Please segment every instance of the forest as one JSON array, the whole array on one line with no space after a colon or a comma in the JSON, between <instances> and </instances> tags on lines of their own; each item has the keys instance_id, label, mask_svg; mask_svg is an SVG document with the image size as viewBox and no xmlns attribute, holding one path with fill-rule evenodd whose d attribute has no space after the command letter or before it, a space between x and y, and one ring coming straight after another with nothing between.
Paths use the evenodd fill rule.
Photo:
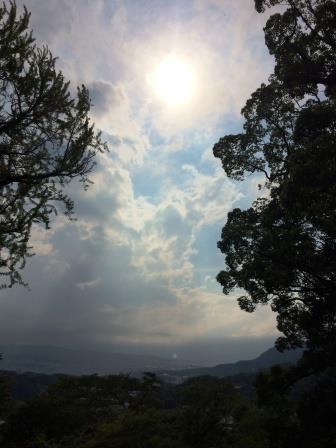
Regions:
<instances>
[{"instance_id":1,"label":"forest","mask_svg":"<svg viewBox=\"0 0 336 448\"><path fill-rule=\"evenodd\" d=\"M201 447L206 448L219 447L290 447L294 444L299 447L333 447L335 440L335 370L330 369L322 374L301 381L291 388L283 386L290 373L290 366L275 366L257 375L237 375L231 378L218 378L206 376L191 379L179 385L164 384L153 373L145 373L141 380L128 375L108 376L84 376L80 377L36 375L23 375L14 401L11 397L11 384L14 378L3 372L1 386L1 424L0 428L1 445L7 448L92 447L102 448L115 447L173 447L186 448ZM35 382L35 389L30 388Z\"/></svg>"}]
</instances>

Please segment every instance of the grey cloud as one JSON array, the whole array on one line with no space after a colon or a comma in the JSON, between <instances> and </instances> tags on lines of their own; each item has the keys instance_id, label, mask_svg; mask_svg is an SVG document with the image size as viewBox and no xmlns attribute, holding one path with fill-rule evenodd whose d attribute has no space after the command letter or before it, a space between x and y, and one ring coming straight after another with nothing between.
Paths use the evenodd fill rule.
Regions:
<instances>
[{"instance_id":1,"label":"grey cloud","mask_svg":"<svg viewBox=\"0 0 336 448\"><path fill-rule=\"evenodd\" d=\"M0 336L2 340L21 339L21 343L27 340L53 343L80 342L101 339L105 340L127 335L130 331L127 310L132 309L133 314L137 308L149 303L173 303L177 301L172 293L154 282L146 281L130 263L130 248L120 246L111 246L103 237L99 239L81 240L78 228L71 224L66 226L51 239L58 251L52 256L46 257L40 256L30 260L29 268L25 274L29 278L31 291L20 289L3 292L0 303L2 311L0 317ZM60 274L53 273L51 261L54 257L70 266ZM78 288L78 283L93 282L100 279L92 288ZM19 325L20 320L24 320L24 325ZM148 327L144 332L150 332Z\"/></svg>"},{"instance_id":2,"label":"grey cloud","mask_svg":"<svg viewBox=\"0 0 336 448\"><path fill-rule=\"evenodd\" d=\"M139 16L125 17L125 40L118 42L118 30L114 30L107 17L102 17L101 1L77 0L26 0L27 8L32 11L32 24L37 38L54 46L66 73L75 83L84 81L88 86L92 97L94 121L104 130L112 149L108 157L100 158L93 177L95 184L84 194L73 184L69 191L75 202L78 222L63 225L59 217L55 222L56 232L46 232L45 253L49 250L47 244L52 244L54 250L47 256L40 255L30 260L24 274L31 287L31 292L17 288L2 292L0 299L0 341L38 342L69 345L102 344L119 344L120 340L130 338L146 350L145 340L192 339L207 310L208 317L204 327L213 325L211 309L219 310L218 305L201 302L190 292L191 300L186 303L176 295L176 285L185 286L193 274L191 255L199 229L224 220L226 210L240 195L231 184L223 181L223 173L204 176L195 170L195 177L186 185L170 186L173 161L170 152L164 160L149 145L151 131L160 133L154 108L149 107L150 117L141 109L145 102L144 77L147 57L155 53L159 57L172 44L165 13L152 22L141 16L148 2L137 2ZM189 20L180 41L190 47L191 53L201 43L199 55L203 67L214 68L218 78L204 83L206 95L210 85L213 95L200 103L200 110L171 117L174 136L180 127L193 131L192 138L197 138L199 130L190 127L198 116L203 127L208 125L207 113L215 108L216 121L228 107L225 96L223 103L221 93L240 96L241 86L250 91L251 85L240 81L238 90L232 70L226 70L225 60L219 59L220 52L209 55L209 38L215 40L221 51L228 32L222 23L222 16L215 11L216 26L210 28L209 15L201 14ZM166 175L168 187L153 191L150 199L137 197L132 184L132 165L136 160L156 163L156 169ZM243 35L238 41L238 53L242 58L251 52ZM251 81L259 77L261 58L252 57L249 66L256 68ZM196 351L196 344L175 344L174 351ZM133 24L146 33L148 40L134 39ZM122 2L126 9L134 8L134 1ZM234 64L235 73L246 73L239 64ZM165 135L163 126L162 145L169 141L169 132ZM170 274L181 277L180 283L171 281ZM164 13L165 1L154 7ZM239 322L227 323L227 333ZM151 344L147 350L159 350L159 345ZM200 42L199 35L208 36ZM141 55L141 61L136 61L136 55ZM98 75L105 80L94 80ZM225 354L230 351L227 342ZM209 351L210 343L203 348Z\"/></svg>"},{"instance_id":3,"label":"grey cloud","mask_svg":"<svg viewBox=\"0 0 336 448\"><path fill-rule=\"evenodd\" d=\"M34 34L40 41L49 43L56 39L60 35L64 36L64 34L70 31L76 12L76 8L80 7L80 5L72 0L60 0L56 1L36 0L18 0L17 4L26 5L27 9L32 12L31 19L31 24Z\"/></svg>"},{"instance_id":4,"label":"grey cloud","mask_svg":"<svg viewBox=\"0 0 336 448\"><path fill-rule=\"evenodd\" d=\"M174 235L178 235L183 238L186 236L190 235L191 229L191 225L185 222L179 211L174 207L169 205L157 214L157 222L164 232L167 237Z\"/></svg>"},{"instance_id":5,"label":"grey cloud","mask_svg":"<svg viewBox=\"0 0 336 448\"><path fill-rule=\"evenodd\" d=\"M123 89L119 86L115 86L109 82L100 80L91 82L87 86L90 93L90 97L92 101L94 115L98 117L109 113L111 109L118 107L125 102L126 98Z\"/></svg>"}]
</instances>

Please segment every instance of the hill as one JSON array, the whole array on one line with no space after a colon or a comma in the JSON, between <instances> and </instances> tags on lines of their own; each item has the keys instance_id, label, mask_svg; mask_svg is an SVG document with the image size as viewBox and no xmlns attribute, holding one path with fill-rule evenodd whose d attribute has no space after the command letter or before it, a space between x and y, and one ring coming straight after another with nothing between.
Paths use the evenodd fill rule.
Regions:
<instances>
[{"instance_id":1,"label":"hill","mask_svg":"<svg viewBox=\"0 0 336 448\"><path fill-rule=\"evenodd\" d=\"M234 363L220 364L213 367L208 367L192 368L177 370L173 373L168 371L161 371L160 375L163 380L171 382L179 382L194 377L208 375L216 377L227 377L239 374L254 374L260 370L268 368L276 364L295 364L302 355L302 350L292 350L281 353L274 348L270 348L255 359L249 360L244 360Z\"/></svg>"}]
</instances>

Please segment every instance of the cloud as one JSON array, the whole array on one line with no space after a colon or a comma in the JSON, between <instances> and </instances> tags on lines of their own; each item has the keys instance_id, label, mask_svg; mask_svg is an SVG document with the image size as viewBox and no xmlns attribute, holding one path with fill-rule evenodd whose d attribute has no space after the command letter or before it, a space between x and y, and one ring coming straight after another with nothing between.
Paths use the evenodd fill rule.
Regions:
<instances>
[{"instance_id":1,"label":"cloud","mask_svg":"<svg viewBox=\"0 0 336 448\"><path fill-rule=\"evenodd\" d=\"M33 11L32 21L39 39L51 45L53 51L62 55L58 63L75 84L85 83L93 86L96 102L107 104L101 96L104 91L108 96L112 93L108 86L112 84L118 89L122 85L123 92L129 100L132 111L136 110L137 122L150 127L166 137L173 136L196 129L214 129L225 114L234 113L237 117L245 101L250 94L271 71L272 59L265 54L262 29L267 16L255 13L252 5L247 8L245 2L233 2L201 1L179 6L178 11L174 5L164 5L154 2L106 2L99 0L93 3L85 1L53 1L29 0L28 5ZM157 96L148 79L163 58L172 53L186 61L194 72L196 85L192 101L179 109L169 109ZM118 113L113 117L118 120Z\"/></svg>"},{"instance_id":2,"label":"cloud","mask_svg":"<svg viewBox=\"0 0 336 448\"><path fill-rule=\"evenodd\" d=\"M88 289L95 288L100 281L100 278L97 278L97 279L85 282L80 282L75 286L78 286L81 290L85 289L90 288Z\"/></svg>"},{"instance_id":3,"label":"cloud","mask_svg":"<svg viewBox=\"0 0 336 448\"><path fill-rule=\"evenodd\" d=\"M166 137L197 129L213 129L225 114L234 113L237 117L244 102L261 81L265 79L270 71L272 62L261 49L263 45L262 27L265 17L254 13L252 7L247 9L245 4L237 7L230 2L226 2L226 7L214 4L210 7L210 2L203 2L194 9L182 23L177 19L169 21L166 16L158 13L156 20L149 24L139 40L137 33L134 38L131 33L128 35L127 50L123 55L123 62L134 87L131 93L139 94L146 99L143 110L154 129ZM196 86L192 101L177 109L166 108L146 80L156 69L162 59L172 53L189 64L195 75ZM256 20L261 27L256 27Z\"/></svg>"},{"instance_id":4,"label":"cloud","mask_svg":"<svg viewBox=\"0 0 336 448\"><path fill-rule=\"evenodd\" d=\"M267 331L258 331L261 322L265 329L265 319L251 319L238 309L232 298L228 300L220 294L193 287L194 266L191 260L194 253L199 230L224 219L226 211L239 196L234 186L218 172L215 176L204 175L191 166L183 167L188 174L186 186L168 190L156 206L144 197L135 197L131 179L127 171L115 166L115 162L106 156L105 162L95 174L95 185L86 193L80 193L76 201L81 219L76 222L62 224L43 241L58 249L46 257L37 257L31 261L28 275L32 293L21 293L12 303L14 312L18 307L31 321L31 328L25 330L35 338L39 335L45 339L62 343L66 340L77 341L90 340L99 343L149 343L151 339L161 343L175 343L190 340L194 337L213 337L218 334L228 337L249 333L254 336L267 335ZM35 309L34 320L25 310L31 307ZM5 300L11 301L10 294L5 294ZM48 275L41 277L41 271ZM226 201L223 208L223 197Z\"/></svg>"},{"instance_id":5,"label":"cloud","mask_svg":"<svg viewBox=\"0 0 336 448\"><path fill-rule=\"evenodd\" d=\"M236 128L240 108L253 89L265 78L272 62L264 50L261 28L265 18L257 15L241 1L156 2L65 0L27 0L27 7L32 10L32 22L38 42L45 42L60 59L58 63L73 87L83 82L88 86L92 101L92 119L110 146L110 152L100 156L92 179L95 183L84 193L74 183L69 191L75 201L77 221L69 223L59 215L48 232L34 229L33 242L37 256L29 261L25 274L32 292L16 289L4 292L0 300L0 338L71 344L176 344L220 338L260 337L274 334L274 318L264 309L250 316L239 310L234 297L225 298L213 280L224 261L216 249L216 242L228 211L235 205L248 203L255 194L257 180L253 179L243 187L228 180L212 155L212 144L224 133ZM148 77L166 55L172 52L187 61L195 74L196 86L192 101L179 109L167 108L148 83ZM25 322L20 327L20 316L25 316Z\"/></svg>"},{"instance_id":6,"label":"cloud","mask_svg":"<svg viewBox=\"0 0 336 448\"><path fill-rule=\"evenodd\" d=\"M77 10L75 2L68 0L49 1L39 0L26 0L23 2L19 1L15 2L19 5L24 4L28 10L32 12L31 19L31 25L33 29L35 37L37 37L41 40L47 42L51 42L62 37L62 41L68 35L70 34L73 23L77 14Z\"/></svg>"},{"instance_id":7,"label":"cloud","mask_svg":"<svg viewBox=\"0 0 336 448\"><path fill-rule=\"evenodd\" d=\"M115 86L109 82L101 80L92 81L88 86L90 92L90 96L92 103L94 116L99 117L109 114L111 110L118 109L122 104L126 102L126 96L121 86Z\"/></svg>"}]
</instances>

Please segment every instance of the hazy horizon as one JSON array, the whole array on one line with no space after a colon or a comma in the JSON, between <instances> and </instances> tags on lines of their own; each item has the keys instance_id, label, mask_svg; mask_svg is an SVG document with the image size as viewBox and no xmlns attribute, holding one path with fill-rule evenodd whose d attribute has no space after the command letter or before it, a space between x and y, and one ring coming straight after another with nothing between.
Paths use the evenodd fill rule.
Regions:
<instances>
[{"instance_id":1,"label":"hazy horizon","mask_svg":"<svg viewBox=\"0 0 336 448\"><path fill-rule=\"evenodd\" d=\"M263 338L259 338L254 340L248 339L232 339L224 341L219 340L205 341L173 345L146 344L132 345L128 344L104 346L105 345L91 346L84 345L58 344L38 341L29 343L21 342L1 341L0 346L5 357L4 347L40 347L60 349L66 349L76 351L86 351L98 353L104 353L147 356L155 356L169 360L169 359L178 360L200 366L213 366L217 364L223 364L252 359L256 358L265 351L273 347L274 339Z\"/></svg>"}]
</instances>

